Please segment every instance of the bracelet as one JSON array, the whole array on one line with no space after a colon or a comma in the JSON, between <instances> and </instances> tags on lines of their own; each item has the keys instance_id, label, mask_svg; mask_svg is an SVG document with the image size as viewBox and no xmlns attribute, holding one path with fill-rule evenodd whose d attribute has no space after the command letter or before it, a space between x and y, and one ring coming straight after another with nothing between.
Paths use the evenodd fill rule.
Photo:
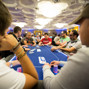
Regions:
<instances>
[{"instance_id":1,"label":"bracelet","mask_svg":"<svg viewBox=\"0 0 89 89\"><path fill-rule=\"evenodd\" d=\"M13 52L19 47L20 43L19 41L16 46L12 49L11 48L11 52Z\"/></svg>"},{"instance_id":2,"label":"bracelet","mask_svg":"<svg viewBox=\"0 0 89 89\"><path fill-rule=\"evenodd\" d=\"M26 55L26 51L23 55L17 58L19 60L24 56Z\"/></svg>"},{"instance_id":3,"label":"bracelet","mask_svg":"<svg viewBox=\"0 0 89 89\"><path fill-rule=\"evenodd\" d=\"M23 48L22 50L17 56L17 57L22 54L22 53L24 50Z\"/></svg>"},{"instance_id":4,"label":"bracelet","mask_svg":"<svg viewBox=\"0 0 89 89\"><path fill-rule=\"evenodd\" d=\"M20 44L13 52L15 53L20 47Z\"/></svg>"}]
</instances>

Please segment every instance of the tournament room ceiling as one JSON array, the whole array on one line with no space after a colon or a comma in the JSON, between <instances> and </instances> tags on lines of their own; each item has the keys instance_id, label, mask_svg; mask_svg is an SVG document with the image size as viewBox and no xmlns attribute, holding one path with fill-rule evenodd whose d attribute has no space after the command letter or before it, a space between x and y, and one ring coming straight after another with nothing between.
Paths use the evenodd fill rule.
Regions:
<instances>
[{"instance_id":1,"label":"tournament room ceiling","mask_svg":"<svg viewBox=\"0 0 89 89\"><path fill-rule=\"evenodd\" d=\"M34 29L32 28L37 29L58 29L62 28L72 21L77 17L78 17L80 13L85 5L85 4L89 3L89 0L2 0L6 6L7 6L9 10L12 15L13 20L12 23L11 27L13 28L14 26L19 24L23 29Z\"/></svg>"}]
</instances>

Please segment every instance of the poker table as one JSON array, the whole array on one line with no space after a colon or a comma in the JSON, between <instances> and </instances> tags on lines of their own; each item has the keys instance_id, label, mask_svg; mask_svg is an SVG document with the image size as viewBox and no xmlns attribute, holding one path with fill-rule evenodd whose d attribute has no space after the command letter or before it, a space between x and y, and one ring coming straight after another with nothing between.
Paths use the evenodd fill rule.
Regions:
<instances>
[{"instance_id":1,"label":"poker table","mask_svg":"<svg viewBox=\"0 0 89 89\"><path fill-rule=\"evenodd\" d=\"M53 52L49 49L51 49L51 46L38 46L32 47L34 46L30 46L28 47L32 50L28 51L27 50L27 54L29 58L30 58L36 69L39 77L39 80L43 80L43 74L42 67L44 63L40 63L39 58L40 57L44 57L45 61L48 63L49 63L54 60L59 61L67 61L67 55L58 50L56 50ZM20 66L19 64L18 66L13 67L16 71L16 68ZM10 60L14 60L17 58L15 57L12 59ZM40 51L39 52L39 50L40 50Z\"/></svg>"}]
</instances>

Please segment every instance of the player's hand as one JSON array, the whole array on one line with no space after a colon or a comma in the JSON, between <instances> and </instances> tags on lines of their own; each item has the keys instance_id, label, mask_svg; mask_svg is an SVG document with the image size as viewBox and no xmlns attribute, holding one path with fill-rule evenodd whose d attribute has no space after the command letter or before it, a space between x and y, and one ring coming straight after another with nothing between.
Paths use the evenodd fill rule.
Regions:
<instances>
[{"instance_id":1,"label":"player's hand","mask_svg":"<svg viewBox=\"0 0 89 89\"><path fill-rule=\"evenodd\" d=\"M29 48L25 48L25 51L29 51L31 49Z\"/></svg>"},{"instance_id":2,"label":"player's hand","mask_svg":"<svg viewBox=\"0 0 89 89\"><path fill-rule=\"evenodd\" d=\"M60 61L53 61L49 64L52 66L55 65L59 65L60 63Z\"/></svg>"},{"instance_id":3,"label":"player's hand","mask_svg":"<svg viewBox=\"0 0 89 89\"><path fill-rule=\"evenodd\" d=\"M47 46L49 44L43 44Z\"/></svg>"},{"instance_id":4,"label":"player's hand","mask_svg":"<svg viewBox=\"0 0 89 89\"><path fill-rule=\"evenodd\" d=\"M51 68L51 65L49 63L45 63L43 66L43 67L47 65Z\"/></svg>"},{"instance_id":5,"label":"player's hand","mask_svg":"<svg viewBox=\"0 0 89 89\"><path fill-rule=\"evenodd\" d=\"M75 54L73 53L69 53L71 56Z\"/></svg>"},{"instance_id":6,"label":"player's hand","mask_svg":"<svg viewBox=\"0 0 89 89\"><path fill-rule=\"evenodd\" d=\"M22 45L22 47L28 47L28 45Z\"/></svg>"},{"instance_id":7,"label":"player's hand","mask_svg":"<svg viewBox=\"0 0 89 89\"><path fill-rule=\"evenodd\" d=\"M44 46L44 44L41 45Z\"/></svg>"},{"instance_id":8,"label":"player's hand","mask_svg":"<svg viewBox=\"0 0 89 89\"><path fill-rule=\"evenodd\" d=\"M51 47L51 51L57 50L57 47L53 47L52 49Z\"/></svg>"},{"instance_id":9,"label":"player's hand","mask_svg":"<svg viewBox=\"0 0 89 89\"><path fill-rule=\"evenodd\" d=\"M37 44L40 46L43 46L43 44L41 43Z\"/></svg>"},{"instance_id":10,"label":"player's hand","mask_svg":"<svg viewBox=\"0 0 89 89\"><path fill-rule=\"evenodd\" d=\"M0 39L0 51L9 50L13 49L13 47L15 47L17 45L18 41L17 42L16 37L15 39L13 35L5 35L4 38Z\"/></svg>"},{"instance_id":11,"label":"player's hand","mask_svg":"<svg viewBox=\"0 0 89 89\"><path fill-rule=\"evenodd\" d=\"M35 44L31 46L37 46Z\"/></svg>"},{"instance_id":12,"label":"player's hand","mask_svg":"<svg viewBox=\"0 0 89 89\"><path fill-rule=\"evenodd\" d=\"M17 60L13 61L12 62L13 66L20 65L20 62Z\"/></svg>"}]
</instances>

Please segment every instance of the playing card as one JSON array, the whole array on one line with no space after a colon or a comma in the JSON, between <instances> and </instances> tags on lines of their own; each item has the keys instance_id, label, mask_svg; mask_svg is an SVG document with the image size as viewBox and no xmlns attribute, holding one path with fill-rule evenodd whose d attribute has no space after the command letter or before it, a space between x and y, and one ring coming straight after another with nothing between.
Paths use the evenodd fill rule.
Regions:
<instances>
[{"instance_id":1,"label":"playing card","mask_svg":"<svg viewBox=\"0 0 89 89\"><path fill-rule=\"evenodd\" d=\"M33 51L29 51L29 54L33 54L34 52Z\"/></svg>"},{"instance_id":2,"label":"playing card","mask_svg":"<svg viewBox=\"0 0 89 89\"><path fill-rule=\"evenodd\" d=\"M35 51L35 49L30 50L33 51Z\"/></svg>"},{"instance_id":3,"label":"playing card","mask_svg":"<svg viewBox=\"0 0 89 89\"><path fill-rule=\"evenodd\" d=\"M39 59L39 63L41 64L45 64L46 62L45 58L43 57L38 57Z\"/></svg>"},{"instance_id":4,"label":"playing card","mask_svg":"<svg viewBox=\"0 0 89 89\"><path fill-rule=\"evenodd\" d=\"M41 52L41 49L37 49L37 52Z\"/></svg>"}]
</instances>

